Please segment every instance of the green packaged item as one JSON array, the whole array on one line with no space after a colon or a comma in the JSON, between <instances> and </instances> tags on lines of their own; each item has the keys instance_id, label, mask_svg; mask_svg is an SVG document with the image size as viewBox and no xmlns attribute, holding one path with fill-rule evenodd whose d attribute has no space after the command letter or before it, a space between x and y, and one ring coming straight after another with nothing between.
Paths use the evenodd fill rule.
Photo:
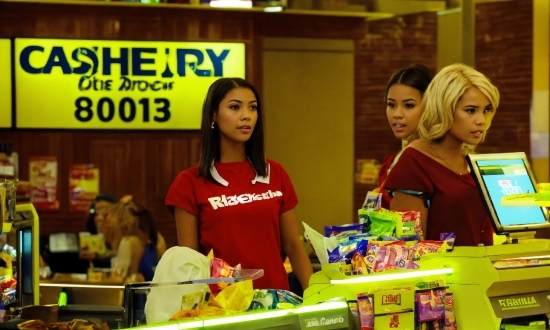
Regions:
<instances>
[{"instance_id":1,"label":"green packaged item","mask_svg":"<svg viewBox=\"0 0 550 330\"><path fill-rule=\"evenodd\" d=\"M375 236L376 236L380 239L385 236L392 236L392 237L396 235L396 224L394 221L375 218L374 219L373 217L371 226L370 235Z\"/></svg>"},{"instance_id":2,"label":"green packaged item","mask_svg":"<svg viewBox=\"0 0 550 330\"><path fill-rule=\"evenodd\" d=\"M359 209L358 211L359 223L362 224L363 224L363 233L368 233L370 230L371 225L371 221L369 215L369 213L373 212L373 210L363 209Z\"/></svg>"},{"instance_id":3,"label":"green packaged item","mask_svg":"<svg viewBox=\"0 0 550 330\"><path fill-rule=\"evenodd\" d=\"M389 236L401 237L403 233L403 224L401 214L396 212L386 211L377 211L369 213L369 217L371 221L371 228L370 233L373 234L373 228L379 233L379 229L373 227L381 225L380 219L382 221L389 221L394 223L394 234L391 235L383 234L379 237L383 237L384 235ZM375 220L377 221L375 226Z\"/></svg>"}]
</instances>

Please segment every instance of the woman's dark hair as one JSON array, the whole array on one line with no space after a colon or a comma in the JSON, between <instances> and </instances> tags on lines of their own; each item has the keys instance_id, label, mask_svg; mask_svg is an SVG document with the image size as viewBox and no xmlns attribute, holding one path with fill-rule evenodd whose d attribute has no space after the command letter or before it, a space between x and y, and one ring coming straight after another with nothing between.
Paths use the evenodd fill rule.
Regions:
<instances>
[{"instance_id":1,"label":"woman's dark hair","mask_svg":"<svg viewBox=\"0 0 550 330\"><path fill-rule=\"evenodd\" d=\"M220 78L213 83L209 89L203 104L201 128L201 154L199 166L199 176L202 176L211 181L216 182L210 172L211 167L214 161L220 159L220 133L217 124L211 129L214 115L219 109L219 105L228 92L236 88L245 88L250 90L254 93L257 103L257 110L258 118L252 134L250 138L245 144L245 152L254 169L259 176L267 177L267 172L264 151L264 139L263 120L261 103L259 95L257 91L251 83L241 78Z\"/></svg>"},{"instance_id":2,"label":"woman's dark hair","mask_svg":"<svg viewBox=\"0 0 550 330\"><path fill-rule=\"evenodd\" d=\"M406 85L415 89L419 91L422 96L426 90L432 79L432 76L429 69L425 66L421 64L415 64L405 68L400 69L394 73L388 81L385 96L385 101L387 98L388 92L391 86L398 84Z\"/></svg>"},{"instance_id":3,"label":"woman's dark hair","mask_svg":"<svg viewBox=\"0 0 550 330\"><path fill-rule=\"evenodd\" d=\"M96 203L102 201L106 201L115 204L117 201L115 196L107 192L100 192L95 198L90 207L89 212L88 219L86 225L87 231L94 235L98 234L94 219L96 214L96 210L95 207Z\"/></svg>"},{"instance_id":4,"label":"woman's dark hair","mask_svg":"<svg viewBox=\"0 0 550 330\"><path fill-rule=\"evenodd\" d=\"M151 213L146 209L136 205L136 208L130 208L130 213L138 219L138 228L144 233L148 236L148 237L156 246L158 241L158 232L155 221Z\"/></svg>"}]
</instances>

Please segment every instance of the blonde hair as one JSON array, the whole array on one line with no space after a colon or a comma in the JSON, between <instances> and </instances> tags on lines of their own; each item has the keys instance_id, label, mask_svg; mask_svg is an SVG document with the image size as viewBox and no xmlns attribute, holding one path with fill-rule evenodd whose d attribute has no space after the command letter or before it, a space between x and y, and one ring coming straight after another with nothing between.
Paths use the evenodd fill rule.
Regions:
<instances>
[{"instance_id":1,"label":"blonde hair","mask_svg":"<svg viewBox=\"0 0 550 330\"><path fill-rule=\"evenodd\" d=\"M146 242L150 240L157 244L157 230L151 215L148 210L141 207L133 202L134 201L122 199L111 207L107 214L108 219L115 228L114 233L120 235L118 241L125 236L136 236Z\"/></svg>"},{"instance_id":2,"label":"blonde hair","mask_svg":"<svg viewBox=\"0 0 550 330\"><path fill-rule=\"evenodd\" d=\"M468 88L474 87L480 90L489 100L493 110L489 116L481 142L483 141L490 126L493 117L499 104L500 96L498 89L494 86L486 76L471 67L457 62L442 69L433 79L423 96L422 104L423 106L423 112L418 127L418 132L421 138L432 141L440 138L444 136L453 124L453 117L457 104ZM474 151L475 145L464 144L464 148L468 151Z\"/></svg>"}]
</instances>

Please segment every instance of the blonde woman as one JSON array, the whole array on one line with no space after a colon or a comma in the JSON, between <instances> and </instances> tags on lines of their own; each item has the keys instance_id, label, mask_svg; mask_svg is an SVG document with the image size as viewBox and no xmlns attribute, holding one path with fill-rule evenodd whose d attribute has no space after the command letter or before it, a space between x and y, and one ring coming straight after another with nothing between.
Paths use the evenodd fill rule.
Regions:
<instances>
[{"instance_id":1,"label":"blonde woman","mask_svg":"<svg viewBox=\"0 0 550 330\"><path fill-rule=\"evenodd\" d=\"M500 96L498 90L483 74L464 64L453 64L442 69L432 80L423 97L424 110L418 126L419 139L410 143L403 153L386 180L384 187L393 197L390 206L391 210L420 210L423 229L426 239L439 240L442 232L454 232L456 236L455 244L464 246L493 245L493 231L489 220L465 159L466 154L473 151L478 144L483 141L498 106Z\"/></svg>"},{"instance_id":2,"label":"blonde woman","mask_svg":"<svg viewBox=\"0 0 550 330\"><path fill-rule=\"evenodd\" d=\"M145 281L151 281L153 277L155 267L166 249L166 245L162 236L157 230L154 219L148 210L143 208L132 202L130 197L125 197L108 211L107 218L114 228L113 233L120 235L120 239L113 237L114 245L118 240L116 261L114 267L116 272L124 278L140 273Z\"/></svg>"}]
</instances>

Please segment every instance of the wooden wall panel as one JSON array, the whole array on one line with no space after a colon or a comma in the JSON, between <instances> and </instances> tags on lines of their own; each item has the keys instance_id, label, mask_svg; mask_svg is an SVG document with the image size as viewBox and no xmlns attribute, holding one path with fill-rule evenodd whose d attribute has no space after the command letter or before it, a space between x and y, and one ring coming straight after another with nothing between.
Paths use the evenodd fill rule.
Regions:
<instances>
[{"instance_id":1,"label":"wooden wall panel","mask_svg":"<svg viewBox=\"0 0 550 330\"><path fill-rule=\"evenodd\" d=\"M401 148L401 142L395 138L388 123L385 110L385 92L386 84L392 74L397 70L415 63L425 64L435 75L437 64L437 13L420 13L387 19L368 22L367 31L363 39L357 45L355 54L356 58L355 94L355 159L374 159L381 161L386 154L397 151ZM368 191L373 189L377 185L354 183L354 219L357 219L356 210L360 208Z\"/></svg>"},{"instance_id":2,"label":"wooden wall panel","mask_svg":"<svg viewBox=\"0 0 550 330\"><path fill-rule=\"evenodd\" d=\"M530 113L533 79L532 75L533 65L532 61L533 51L533 0L523 0L521 1L511 1L476 4L476 12L475 67L489 78L499 90L501 96L500 104L486 139L476 150L480 152L510 152L523 151L530 156Z\"/></svg>"},{"instance_id":3,"label":"wooden wall panel","mask_svg":"<svg viewBox=\"0 0 550 330\"><path fill-rule=\"evenodd\" d=\"M167 191L177 174L186 168L198 163L200 140L197 132L139 132L65 131L1 130L0 141L8 141L14 143L14 149L19 155L20 178L24 180L28 179L28 163L30 158L36 156L52 156L57 158L59 163L58 176L58 199L60 203L60 211L40 212L41 233L46 234L57 232L76 232L85 230L86 213L69 213L68 196L68 172L70 164L83 163L94 163L100 170L100 187L102 191L108 191L118 197L131 193L137 202L151 210L155 217L159 228L169 245L175 245L177 241L173 216L165 209L164 200Z\"/></svg>"},{"instance_id":4,"label":"wooden wall panel","mask_svg":"<svg viewBox=\"0 0 550 330\"><path fill-rule=\"evenodd\" d=\"M0 1L0 38L13 38L24 37L117 40L244 42L246 46L246 76L262 91L262 43L264 37L319 38L353 39L362 40L365 33L365 19L360 17L338 17L281 13L271 14L254 11L199 9L177 5L146 6L138 4L120 3L75 4L59 3L33 3ZM57 157L60 161L59 182L58 186L61 209L56 212L41 212L41 232L46 234L60 231L77 232L85 229L86 214L77 214L68 212L68 166L74 163L96 163L100 168L101 189L112 193L119 197L129 193L134 195L135 200L151 210L169 246L177 244L174 219L164 206L164 199L169 186L180 171L198 163L200 152L200 135L198 131L134 131L20 130L0 130L0 141L11 141L20 155L21 179L28 179L28 157L41 155Z\"/></svg>"},{"instance_id":5,"label":"wooden wall panel","mask_svg":"<svg viewBox=\"0 0 550 330\"><path fill-rule=\"evenodd\" d=\"M126 140L101 140L91 139L88 144L84 144L84 149L89 149L89 155L87 159L97 166L100 171L100 189L109 192L119 191L131 194L137 194L130 188L130 183L131 179L130 175L132 172L137 173L139 169L134 168L135 164L131 166L130 157L130 141Z\"/></svg>"}]
</instances>

